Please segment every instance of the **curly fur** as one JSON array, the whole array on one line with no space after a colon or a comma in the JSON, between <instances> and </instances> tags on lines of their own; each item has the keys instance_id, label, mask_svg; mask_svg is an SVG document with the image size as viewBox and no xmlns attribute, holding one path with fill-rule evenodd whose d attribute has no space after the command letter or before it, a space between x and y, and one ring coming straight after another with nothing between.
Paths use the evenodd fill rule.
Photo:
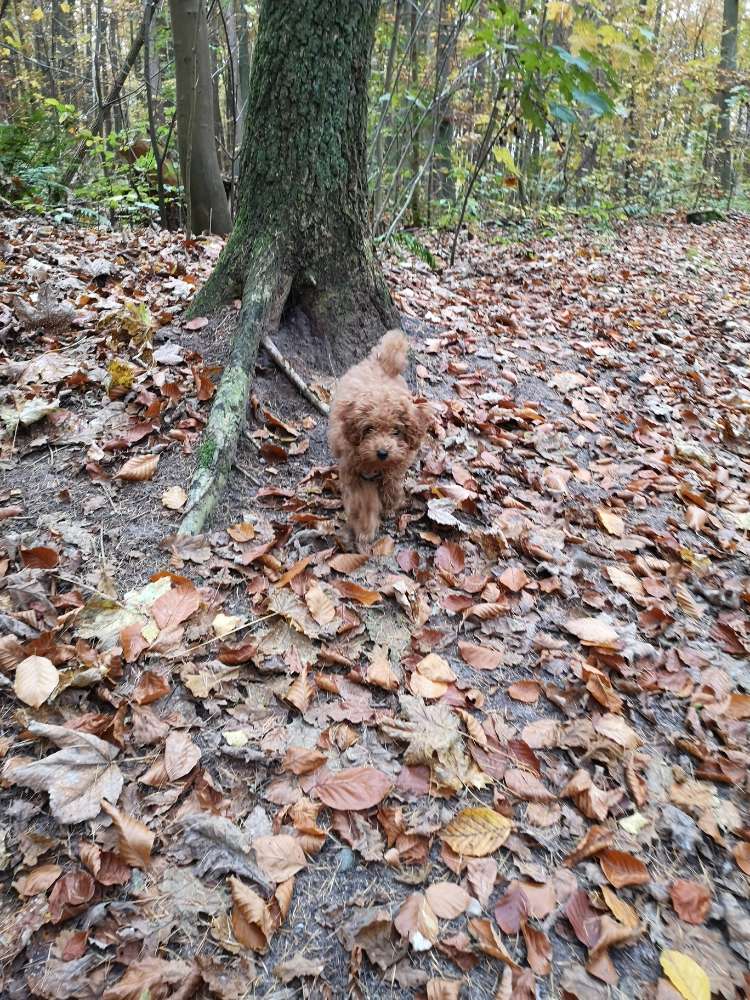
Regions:
<instances>
[{"instance_id":1,"label":"curly fur","mask_svg":"<svg viewBox=\"0 0 750 1000\"><path fill-rule=\"evenodd\" d=\"M405 474L413 462L431 420L430 404L414 401L402 374L406 366L408 343L400 329L387 332L364 360L348 370L339 381L331 405L328 433L329 446L338 464L340 488L348 525L356 545L361 550L368 548L375 536L383 515L395 512L403 504Z\"/></svg>"}]
</instances>

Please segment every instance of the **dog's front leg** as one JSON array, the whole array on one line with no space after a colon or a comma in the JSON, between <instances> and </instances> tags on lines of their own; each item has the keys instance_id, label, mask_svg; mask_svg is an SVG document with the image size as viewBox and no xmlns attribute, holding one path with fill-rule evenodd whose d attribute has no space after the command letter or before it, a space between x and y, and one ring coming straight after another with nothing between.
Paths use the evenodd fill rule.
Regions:
<instances>
[{"instance_id":1,"label":"dog's front leg","mask_svg":"<svg viewBox=\"0 0 750 1000\"><path fill-rule=\"evenodd\" d=\"M399 474L388 475L384 476L382 483L382 503L383 511L388 514L394 514L403 506L405 501L404 484L405 471L399 471Z\"/></svg>"},{"instance_id":2,"label":"dog's front leg","mask_svg":"<svg viewBox=\"0 0 750 1000\"><path fill-rule=\"evenodd\" d=\"M342 470L340 474L341 482L341 490L348 526L357 550L363 552L368 551L375 537L380 522L381 504L376 483L366 481L359 476L346 474Z\"/></svg>"}]
</instances>

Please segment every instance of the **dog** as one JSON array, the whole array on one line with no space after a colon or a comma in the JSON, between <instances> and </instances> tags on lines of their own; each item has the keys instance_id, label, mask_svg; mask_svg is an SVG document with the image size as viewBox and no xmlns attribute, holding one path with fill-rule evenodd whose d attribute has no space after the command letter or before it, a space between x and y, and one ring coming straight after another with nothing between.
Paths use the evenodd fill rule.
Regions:
<instances>
[{"instance_id":1,"label":"dog","mask_svg":"<svg viewBox=\"0 0 750 1000\"><path fill-rule=\"evenodd\" d=\"M429 403L414 401L403 375L407 363L408 343L402 330L387 331L364 360L350 368L339 380L331 403L328 431L329 447L338 464L340 490L348 526L357 549L362 552L368 550L376 535L383 515L393 513L403 504L405 474L417 456L418 450L433 417Z\"/></svg>"}]
</instances>

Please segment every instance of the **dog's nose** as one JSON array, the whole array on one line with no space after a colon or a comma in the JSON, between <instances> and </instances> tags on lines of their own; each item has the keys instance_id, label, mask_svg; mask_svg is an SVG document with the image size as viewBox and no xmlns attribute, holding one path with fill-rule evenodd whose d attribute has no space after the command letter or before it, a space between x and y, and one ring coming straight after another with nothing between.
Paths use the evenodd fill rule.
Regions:
<instances>
[{"instance_id":1,"label":"dog's nose","mask_svg":"<svg viewBox=\"0 0 750 1000\"><path fill-rule=\"evenodd\" d=\"M379 449L377 452L377 456L379 460L383 461L387 459L389 454L387 450L383 449Z\"/></svg>"}]
</instances>

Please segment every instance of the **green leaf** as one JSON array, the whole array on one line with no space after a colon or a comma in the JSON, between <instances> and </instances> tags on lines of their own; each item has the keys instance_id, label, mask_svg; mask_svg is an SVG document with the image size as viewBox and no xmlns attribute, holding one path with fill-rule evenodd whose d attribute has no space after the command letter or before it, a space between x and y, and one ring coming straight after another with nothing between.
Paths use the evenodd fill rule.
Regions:
<instances>
[{"instance_id":1,"label":"green leaf","mask_svg":"<svg viewBox=\"0 0 750 1000\"><path fill-rule=\"evenodd\" d=\"M569 109L557 103L553 102L549 106L549 110L552 115L559 120L567 124L576 124L577 119L574 113Z\"/></svg>"}]
</instances>

